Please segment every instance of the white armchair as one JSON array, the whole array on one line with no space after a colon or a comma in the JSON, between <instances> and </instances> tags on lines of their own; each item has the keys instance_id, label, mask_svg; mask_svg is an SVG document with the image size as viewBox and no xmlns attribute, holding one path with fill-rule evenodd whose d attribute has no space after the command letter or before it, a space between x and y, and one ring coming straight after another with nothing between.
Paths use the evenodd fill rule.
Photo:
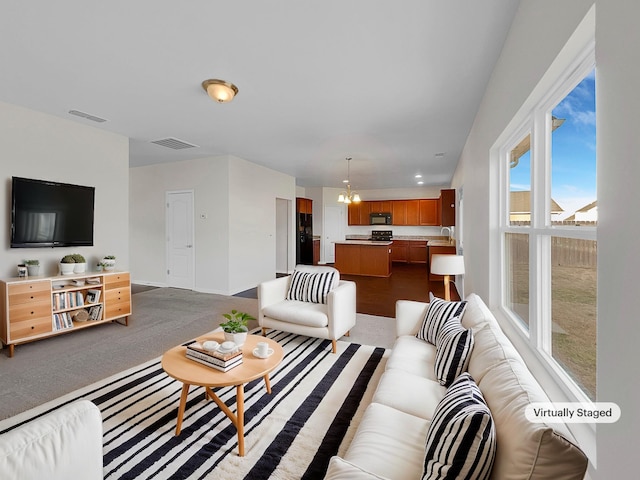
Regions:
<instances>
[{"instance_id":1,"label":"white armchair","mask_svg":"<svg viewBox=\"0 0 640 480\"><path fill-rule=\"evenodd\" d=\"M336 341L343 336L348 336L350 329L355 326L356 318L356 287L355 282L339 280L339 272L335 268L324 266L317 266L297 265L294 274L261 283L258 287L258 321L264 335L267 329L273 329L312 337L325 338L332 341L332 351L336 354ZM290 290L290 286L296 272L301 272L305 274L333 274L332 286L324 298L325 303L318 303L296 299L287 299Z\"/></svg>"}]
</instances>

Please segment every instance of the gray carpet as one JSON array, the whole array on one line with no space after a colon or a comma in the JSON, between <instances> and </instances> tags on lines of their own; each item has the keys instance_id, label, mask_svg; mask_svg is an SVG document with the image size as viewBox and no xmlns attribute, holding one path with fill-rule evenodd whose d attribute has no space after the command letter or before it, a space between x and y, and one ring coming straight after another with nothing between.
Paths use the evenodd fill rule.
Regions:
<instances>
[{"instance_id":1,"label":"gray carpet","mask_svg":"<svg viewBox=\"0 0 640 480\"><path fill-rule=\"evenodd\" d=\"M221 315L233 309L245 311L257 317L257 299L208 294L170 288L156 288L132 295L133 313L129 320L129 326L110 323L15 347L14 358L8 358L4 349L0 354L0 419L4 419L161 355L168 349L214 329L225 319ZM391 348L394 340L395 323L392 319L359 314L357 324L350 336L342 339L355 343Z\"/></svg>"}]
</instances>

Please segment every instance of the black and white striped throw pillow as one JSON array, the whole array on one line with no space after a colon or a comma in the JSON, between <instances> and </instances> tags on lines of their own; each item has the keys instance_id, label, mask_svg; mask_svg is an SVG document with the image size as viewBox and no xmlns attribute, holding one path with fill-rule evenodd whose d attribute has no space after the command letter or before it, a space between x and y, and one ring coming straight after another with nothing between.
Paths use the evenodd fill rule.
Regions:
<instances>
[{"instance_id":1,"label":"black and white striped throw pillow","mask_svg":"<svg viewBox=\"0 0 640 480\"><path fill-rule=\"evenodd\" d=\"M458 377L448 389L436 408L427 433L423 480L469 479L482 480L490 478L496 452L496 433L491 413L480 391L472 377L467 372Z\"/></svg>"},{"instance_id":2,"label":"black and white striped throw pillow","mask_svg":"<svg viewBox=\"0 0 640 480\"><path fill-rule=\"evenodd\" d=\"M441 328L436 339L436 356L434 364L435 373L436 377L441 385L447 386L451 385L458 376L467 370L469 363L474 343L473 334L471 330L467 330L462 326L458 317L450 318Z\"/></svg>"},{"instance_id":3,"label":"black and white striped throw pillow","mask_svg":"<svg viewBox=\"0 0 640 480\"><path fill-rule=\"evenodd\" d=\"M312 273L295 270L292 275L286 299L325 304L327 296L333 284L334 280L335 272Z\"/></svg>"},{"instance_id":4,"label":"black and white striped throw pillow","mask_svg":"<svg viewBox=\"0 0 640 480\"><path fill-rule=\"evenodd\" d=\"M437 336L441 327L451 318L456 317L462 318L467 305L467 301L446 301L430 294L430 302L422 324L416 335L417 338L428 342L435 345L437 340Z\"/></svg>"}]
</instances>

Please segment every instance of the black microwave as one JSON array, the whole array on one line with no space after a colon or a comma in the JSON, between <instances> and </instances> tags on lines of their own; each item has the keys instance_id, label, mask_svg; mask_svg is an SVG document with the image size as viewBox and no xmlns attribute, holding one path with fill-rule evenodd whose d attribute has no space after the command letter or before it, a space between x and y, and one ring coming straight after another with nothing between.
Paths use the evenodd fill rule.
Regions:
<instances>
[{"instance_id":1,"label":"black microwave","mask_svg":"<svg viewBox=\"0 0 640 480\"><path fill-rule=\"evenodd\" d=\"M392 225L392 217L391 213L370 213L370 225Z\"/></svg>"}]
</instances>

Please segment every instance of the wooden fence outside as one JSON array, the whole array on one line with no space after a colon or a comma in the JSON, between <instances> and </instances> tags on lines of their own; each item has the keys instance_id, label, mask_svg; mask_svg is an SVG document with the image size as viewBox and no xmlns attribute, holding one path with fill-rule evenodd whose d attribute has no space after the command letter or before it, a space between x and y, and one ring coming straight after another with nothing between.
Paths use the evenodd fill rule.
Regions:
<instances>
[{"instance_id":1,"label":"wooden fence outside","mask_svg":"<svg viewBox=\"0 0 640 480\"><path fill-rule=\"evenodd\" d=\"M597 264L597 242L593 240L578 239L563 237L551 236L551 251L552 265L561 266L567 266L587 268L596 268ZM528 263L529 253L529 235L510 233L508 235L510 252L512 260L517 264L524 263Z\"/></svg>"}]
</instances>

